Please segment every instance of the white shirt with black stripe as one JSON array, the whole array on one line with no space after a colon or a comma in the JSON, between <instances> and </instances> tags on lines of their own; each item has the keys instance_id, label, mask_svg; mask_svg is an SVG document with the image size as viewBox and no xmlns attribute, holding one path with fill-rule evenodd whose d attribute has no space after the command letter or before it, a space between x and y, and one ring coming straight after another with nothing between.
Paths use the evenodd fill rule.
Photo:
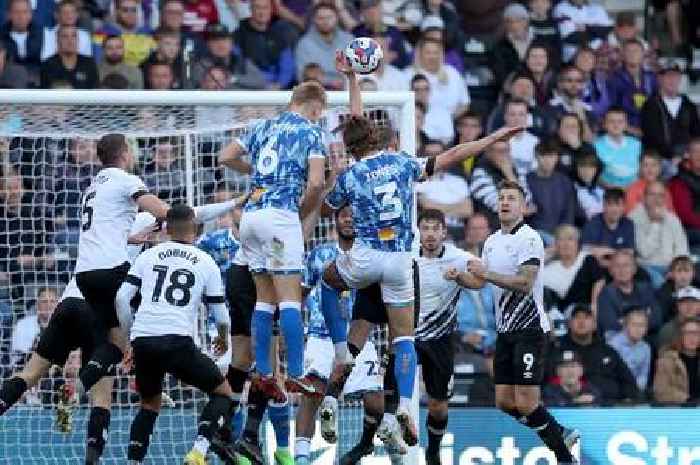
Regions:
<instances>
[{"instance_id":1,"label":"white shirt with black stripe","mask_svg":"<svg viewBox=\"0 0 700 465\"><path fill-rule=\"evenodd\" d=\"M449 268L454 268L460 271L466 270L467 262L477 258L470 253L462 250L450 244L445 244L439 256L432 258L425 257L420 254L415 258L418 272L418 290L419 316L415 336L417 340L422 341L438 339L455 331L457 320L457 314L456 305L461 288L455 281L445 279L444 274Z\"/></svg>"},{"instance_id":2,"label":"white shirt with black stripe","mask_svg":"<svg viewBox=\"0 0 700 465\"><path fill-rule=\"evenodd\" d=\"M136 258L127 276L125 285L132 286L133 292L128 295L129 300L138 288L142 296L141 302L131 327L131 338L170 335L194 336L197 328L198 309L201 303L205 303L218 322L225 322L229 319L224 300L224 289L220 270L210 255L192 245L173 241L168 241L145 251Z\"/></svg>"},{"instance_id":3,"label":"white shirt with black stripe","mask_svg":"<svg viewBox=\"0 0 700 465\"><path fill-rule=\"evenodd\" d=\"M139 196L148 192L146 186L140 178L115 167L108 167L101 170L94 178L91 184L83 193L81 213L81 228L79 240L77 261L75 269L76 273L102 269L112 269L128 261L127 244L130 231L135 220L138 208L136 201Z\"/></svg>"},{"instance_id":4,"label":"white shirt with black stripe","mask_svg":"<svg viewBox=\"0 0 700 465\"><path fill-rule=\"evenodd\" d=\"M485 242L482 255L482 259L488 271L506 275L516 275L520 266L524 264L538 264L539 270L532 289L529 293L506 289L494 285L494 296L496 304L496 328L498 333L510 333L533 328L539 328L546 332L550 331L550 325L544 309L543 298L543 286L542 271L544 263L544 245L539 233L524 223L518 223L510 233L504 233L501 229L489 236Z\"/></svg>"}]
</instances>

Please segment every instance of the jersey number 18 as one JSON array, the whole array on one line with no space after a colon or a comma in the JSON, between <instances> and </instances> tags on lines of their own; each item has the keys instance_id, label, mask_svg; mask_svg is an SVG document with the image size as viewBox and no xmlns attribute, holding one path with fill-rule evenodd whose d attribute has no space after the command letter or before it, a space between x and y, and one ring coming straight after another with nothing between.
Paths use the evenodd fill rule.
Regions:
<instances>
[{"instance_id":1,"label":"jersey number 18","mask_svg":"<svg viewBox=\"0 0 700 465\"><path fill-rule=\"evenodd\" d=\"M195 275L190 271L186 269L176 269L170 274L169 285L165 288L164 295L166 302L171 305L181 307L188 305L191 299L191 289L195 283ZM152 302L159 302L161 295L163 292L163 288L169 269L167 266L159 265L155 265L152 270L158 274L152 297ZM180 290L181 297L175 298L175 290Z\"/></svg>"}]
</instances>

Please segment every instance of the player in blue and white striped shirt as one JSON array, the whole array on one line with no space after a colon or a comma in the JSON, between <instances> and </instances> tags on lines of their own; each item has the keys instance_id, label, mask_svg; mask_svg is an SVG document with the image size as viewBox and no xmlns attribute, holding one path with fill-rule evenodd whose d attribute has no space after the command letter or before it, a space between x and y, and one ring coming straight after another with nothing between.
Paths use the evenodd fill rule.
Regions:
<instances>
[{"instance_id":1,"label":"player in blue and white striped shirt","mask_svg":"<svg viewBox=\"0 0 700 465\"><path fill-rule=\"evenodd\" d=\"M338 291L350 288L364 288L374 283L380 283L383 300L387 308L393 348L396 357L395 372L400 400L397 416L407 445L416 445L418 437L409 409L414 383L416 364L413 330L414 326L412 258L410 250L413 240L413 213L414 183L421 179L478 153L498 140L510 138L524 128L503 128L484 138L470 143L460 144L435 157L419 160L405 153L396 153L383 150L378 131L373 122L362 115L362 102L357 78L343 57L342 51L337 53L336 68L348 77L351 107L351 116L343 127L343 138L347 151L358 161L338 177L334 190L326 198L327 205L334 209L350 204L355 222L356 240L350 252L339 257L324 272L322 287L322 300L323 312L336 347L336 356L342 364L359 354L358 348L346 343L347 337L333 321L337 318Z\"/></svg>"}]
</instances>

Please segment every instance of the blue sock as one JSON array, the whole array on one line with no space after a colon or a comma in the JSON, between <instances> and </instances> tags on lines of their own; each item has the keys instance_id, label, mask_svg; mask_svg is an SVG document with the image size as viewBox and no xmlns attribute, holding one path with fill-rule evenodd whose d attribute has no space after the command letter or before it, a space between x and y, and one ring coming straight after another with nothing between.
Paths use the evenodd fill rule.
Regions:
<instances>
[{"instance_id":1,"label":"blue sock","mask_svg":"<svg viewBox=\"0 0 700 465\"><path fill-rule=\"evenodd\" d=\"M289 403L279 404L270 402L268 405L268 415L273 427L275 434L277 448L285 448L289 447L290 426Z\"/></svg>"},{"instance_id":2,"label":"blue sock","mask_svg":"<svg viewBox=\"0 0 700 465\"><path fill-rule=\"evenodd\" d=\"M415 349L413 337L401 337L395 339L393 343L395 358L394 372L398 388L399 398L408 399L412 397L414 386L417 361L417 355Z\"/></svg>"},{"instance_id":3,"label":"blue sock","mask_svg":"<svg viewBox=\"0 0 700 465\"><path fill-rule=\"evenodd\" d=\"M285 339L287 348L288 368L288 372L291 377L297 378L303 376L304 329L301 314L301 305L297 302L280 302L280 316L279 320L281 331Z\"/></svg>"},{"instance_id":4,"label":"blue sock","mask_svg":"<svg viewBox=\"0 0 700 465\"><path fill-rule=\"evenodd\" d=\"M231 418L231 424L232 438L235 442L241 435L245 421L245 408L238 408L234 415Z\"/></svg>"},{"instance_id":5,"label":"blue sock","mask_svg":"<svg viewBox=\"0 0 700 465\"><path fill-rule=\"evenodd\" d=\"M334 344L347 341L347 322L340 310L339 306L340 292L328 285L323 281L321 281L321 310L332 341Z\"/></svg>"},{"instance_id":6,"label":"blue sock","mask_svg":"<svg viewBox=\"0 0 700 465\"><path fill-rule=\"evenodd\" d=\"M274 306L264 303L258 302L256 305L252 320L252 333L256 363L256 370L260 373L267 376L272 375L272 368L270 359L270 355L274 310Z\"/></svg>"}]
</instances>

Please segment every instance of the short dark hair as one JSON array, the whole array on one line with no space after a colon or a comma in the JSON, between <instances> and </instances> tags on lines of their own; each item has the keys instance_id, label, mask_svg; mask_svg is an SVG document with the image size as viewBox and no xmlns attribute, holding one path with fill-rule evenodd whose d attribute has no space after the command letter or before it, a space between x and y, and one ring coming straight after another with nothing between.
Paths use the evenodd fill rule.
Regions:
<instances>
[{"instance_id":1,"label":"short dark hair","mask_svg":"<svg viewBox=\"0 0 700 465\"><path fill-rule=\"evenodd\" d=\"M380 134L376 124L368 118L358 115L352 115L343 122L343 141L347 150L352 156L356 158L364 156L373 151L381 148Z\"/></svg>"},{"instance_id":2,"label":"short dark hair","mask_svg":"<svg viewBox=\"0 0 700 465\"><path fill-rule=\"evenodd\" d=\"M637 45L642 48L644 48L644 45L641 40L640 40L636 38L631 38L633 39L628 39L624 42L623 47L629 45Z\"/></svg>"},{"instance_id":3,"label":"short dark hair","mask_svg":"<svg viewBox=\"0 0 700 465\"><path fill-rule=\"evenodd\" d=\"M315 15L319 10L323 9L327 9L333 11L338 17L339 13L338 8L332 3L325 0L323 0L318 3L314 5L311 11L311 17L315 16Z\"/></svg>"},{"instance_id":4,"label":"short dark hair","mask_svg":"<svg viewBox=\"0 0 700 465\"><path fill-rule=\"evenodd\" d=\"M502 190L517 190L521 194L523 198L526 198L526 193L523 187L518 182L506 179L498 183L498 190L499 194Z\"/></svg>"},{"instance_id":5,"label":"short dark hair","mask_svg":"<svg viewBox=\"0 0 700 465\"><path fill-rule=\"evenodd\" d=\"M456 125L466 119L473 119L478 121L480 125L484 126L482 120L483 119L481 114L471 109L467 109L459 113L455 116L454 121L455 125Z\"/></svg>"},{"instance_id":6,"label":"short dark hair","mask_svg":"<svg viewBox=\"0 0 700 465\"><path fill-rule=\"evenodd\" d=\"M108 41L112 40L117 39L123 42L123 37L119 34L112 34L105 36L102 42L102 44L103 48L107 43Z\"/></svg>"},{"instance_id":7,"label":"short dark hair","mask_svg":"<svg viewBox=\"0 0 700 465\"><path fill-rule=\"evenodd\" d=\"M574 65L565 65L559 72L557 79L558 81L562 81L565 74L566 74L572 71L575 71L583 75L583 71L576 66Z\"/></svg>"},{"instance_id":8,"label":"short dark hair","mask_svg":"<svg viewBox=\"0 0 700 465\"><path fill-rule=\"evenodd\" d=\"M627 113L625 109L621 106L617 105L612 105L614 106L610 106L606 111L605 114L606 118L609 114L615 113L619 113L623 114L627 117Z\"/></svg>"},{"instance_id":9,"label":"short dark hair","mask_svg":"<svg viewBox=\"0 0 700 465\"><path fill-rule=\"evenodd\" d=\"M599 169L600 165L600 162L594 150L590 148L584 148L587 146L582 146L579 156L575 158L574 163L576 167L585 165L590 166L592 165Z\"/></svg>"},{"instance_id":10,"label":"short dark hair","mask_svg":"<svg viewBox=\"0 0 700 465\"><path fill-rule=\"evenodd\" d=\"M692 258L687 255L681 255L674 257L671 261L669 266L669 270L672 270L677 267L682 265L689 266L694 269L694 264Z\"/></svg>"},{"instance_id":11,"label":"short dark hair","mask_svg":"<svg viewBox=\"0 0 700 465\"><path fill-rule=\"evenodd\" d=\"M410 82L410 88L412 88L415 83L419 81L424 81L429 82L429 81L426 75L419 73L413 76Z\"/></svg>"},{"instance_id":12,"label":"short dark hair","mask_svg":"<svg viewBox=\"0 0 700 465\"><path fill-rule=\"evenodd\" d=\"M110 73L103 78L100 84L100 89L125 90L129 88L129 83L127 78L123 75L119 73Z\"/></svg>"},{"instance_id":13,"label":"short dark hair","mask_svg":"<svg viewBox=\"0 0 700 465\"><path fill-rule=\"evenodd\" d=\"M557 139L551 137L542 141L536 145L535 150L536 155L542 156L554 153L560 155L561 147Z\"/></svg>"},{"instance_id":14,"label":"short dark hair","mask_svg":"<svg viewBox=\"0 0 700 465\"><path fill-rule=\"evenodd\" d=\"M166 214L166 222L167 230L170 232L178 233L193 223L195 218L195 214L194 209L185 204L173 204Z\"/></svg>"},{"instance_id":15,"label":"short dark hair","mask_svg":"<svg viewBox=\"0 0 700 465\"><path fill-rule=\"evenodd\" d=\"M645 148L642 153L641 160L645 159L646 158L654 159L661 163L662 159L662 158L660 154L656 149L650 148Z\"/></svg>"},{"instance_id":16,"label":"short dark hair","mask_svg":"<svg viewBox=\"0 0 700 465\"><path fill-rule=\"evenodd\" d=\"M128 149L126 137L122 134L113 133L102 136L98 142L96 148L96 154L103 166L113 166L124 151Z\"/></svg>"},{"instance_id":17,"label":"short dark hair","mask_svg":"<svg viewBox=\"0 0 700 465\"><path fill-rule=\"evenodd\" d=\"M419 216L418 223L419 224L424 221L436 221L444 227L446 227L446 222L444 213L442 211L435 209L425 209L421 211Z\"/></svg>"},{"instance_id":18,"label":"short dark hair","mask_svg":"<svg viewBox=\"0 0 700 465\"><path fill-rule=\"evenodd\" d=\"M45 287L40 287L37 291L36 295L37 299L43 294L48 293L53 293L56 297L58 296L58 292L56 288L48 286L43 286Z\"/></svg>"},{"instance_id":19,"label":"short dark hair","mask_svg":"<svg viewBox=\"0 0 700 465\"><path fill-rule=\"evenodd\" d=\"M515 97L510 97L505 103L504 107L504 111L507 111L508 107L512 105L523 105L526 109L526 111L529 107L528 103L523 99Z\"/></svg>"},{"instance_id":20,"label":"short dark hair","mask_svg":"<svg viewBox=\"0 0 700 465\"><path fill-rule=\"evenodd\" d=\"M603 197L604 202L617 202L624 201L625 197L625 193L623 189L618 187L610 187L605 190L604 195L604 199Z\"/></svg>"}]
</instances>

